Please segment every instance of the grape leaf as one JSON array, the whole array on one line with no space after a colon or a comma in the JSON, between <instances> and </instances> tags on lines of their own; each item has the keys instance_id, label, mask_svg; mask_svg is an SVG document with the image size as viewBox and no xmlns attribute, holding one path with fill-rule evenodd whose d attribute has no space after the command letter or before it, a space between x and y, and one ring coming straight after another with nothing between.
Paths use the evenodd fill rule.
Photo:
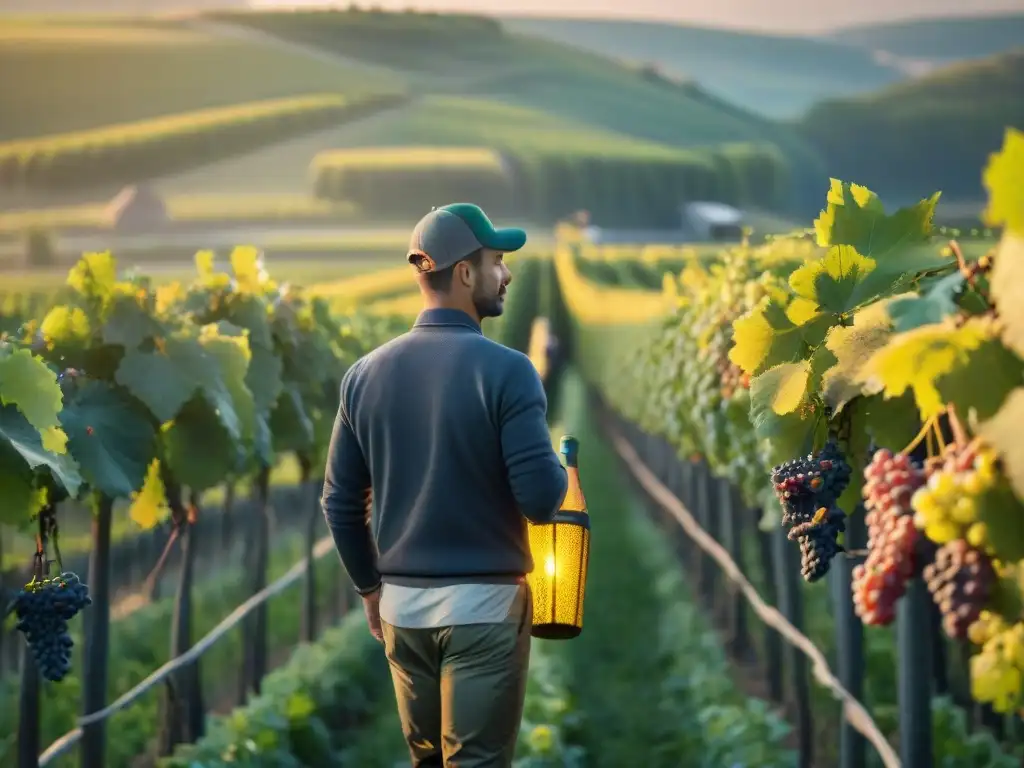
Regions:
<instances>
[{"instance_id":1,"label":"grape leaf","mask_svg":"<svg viewBox=\"0 0 1024 768\"><path fill-rule=\"evenodd\" d=\"M21 528L30 522L33 515L39 511L45 499L45 492L36 487L33 473L22 457L9 443L0 439L0 486L4 490L3 504L0 504L0 524Z\"/></svg>"},{"instance_id":2,"label":"grape leaf","mask_svg":"<svg viewBox=\"0 0 1024 768\"><path fill-rule=\"evenodd\" d=\"M86 253L70 271L67 278L67 285L84 297L105 301L113 294L117 282L117 272L116 261L109 251L107 252Z\"/></svg>"},{"instance_id":3,"label":"grape leaf","mask_svg":"<svg viewBox=\"0 0 1024 768\"><path fill-rule=\"evenodd\" d=\"M888 342L893 331L887 312L887 302L883 301L869 305L855 314L851 326L836 326L831 329L824 345L833 355L836 363L824 373L822 380L822 395L826 404L838 413L849 401L863 393L864 385L857 378L861 368L868 359Z\"/></svg>"},{"instance_id":4,"label":"grape leaf","mask_svg":"<svg viewBox=\"0 0 1024 768\"><path fill-rule=\"evenodd\" d=\"M0 406L0 443L6 441L13 450L17 452L32 470L45 466L58 483L72 496L76 496L82 483L82 479L75 461L69 453L57 454L45 448L40 434L28 421L22 412L12 405Z\"/></svg>"},{"instance_id":5,"label":"grape leaf","mask_svg":"<svg viewBox=\"0 0 1024 768\"><path fill-rule=\"evenodd\" d=\"M1018 498L1024 500L1024 442L1021 438L1022 425L1024 425L1024 385L1017 388L1006 397L997 413L979 425L978 434L990 445L994 448L1001 458L1004 470Z\"/></svg>"},{"instance_id":6,"label":"grape leaf","mask_svg":"<svg viewBox=\"0 0 1024 768\"><path fill-rule=\"evenodd\" d=\"M827 197L827 207L813 223L818 244L823 247L850 246L860 254L876 260L901 248L924 240L930 235L935 210L939 197L937 193L907 208L900 209L891 215L886 215L878 196L863 186L832 179Z\"/></svg>"},{"instance_id":7,"label":"grape leaf","mask_svg":"<svg viewBox=\"0 0 1024 768\"><path fill-rule=\"evenodd\" d=\"M955 296L961 292L966 280L961 272L956 272L942 278L924 295L910 295L898 297L888 304L888 313L895 331L900 332L914 329L923 325L938 323L959 311Z\"/></svg>"},{"instance_id":8,"label":"grape leaf","mask_svg":"<svg viewBox=\"0 0 1024 768\"><path fill-rule=\"evenodd\" d=\"M863 404L864 429L878 447L886 447L895 452L899 452L913 440L921 426L919 415L912 393L908 391L897 397L887 398L881 394L859 398Z\"/></svg>"},{"instance_id":9,"label":"grape leaf","mask_svg":"<svg viewBox=\"0 0 1024 768\"><path fill-rule=\"evenodd\" d=\"M999 310L1003 326L1002 338L1006 345L1014 350L1020 357L1024 358L1024 301L1024 229L1020 235L1005 233L1001 239L995 258L990 279L990 291L993 302Z\"/></svg>"},{"instance_id":10,"label":"grape leaf","mask_svg":"<svg viewBox=\"0 0 1024 768\"><path fill-rule=\"evenodd\" d=\"M60 416L61 423L68 436L68 444L72 453L79 461L82 473L93 489L113 499L128 498L143 485L149 465L155 455L155 433L150 417L138 404L113 386L104 382L90 379L79 384Z\"/></svg>"},{"instance_id":11,"label":"grape leaf","mask_svg":"<svg viewBox=\"0 0 1024 768\"><path fill-rule=\"evenodd\" d=\"M1024 361L1002 345L998 339L993 337L984 341L976 348L969 351L966 362L937 377L935 383L944 403L954 405L959 413L965 415L970 421L987 419L994 415L1010 392L1024 381Z\"/></svg>"},{"instance_id":12,"label":"grape leaf","mask_svg":"<svg viewBox=\"0 0 1024 768\"><path fill-rule=\"evenodd\" d=\"M203 396L194 396L181 410L172 422L165 426L163 436L167 466L177 480L183 485L197 491L208 489L223 481L239 464L240 457L238 445L217 418L212 406Z\"/></svg>"},{"instance_id":13,"label":"grape leaf","mask_svg":"<svg viewBox=\"0 0 1024 768\"><path fill-rule=\"evenodd\" d=\"M1006 230L1020 236L1024 236L1024 186L1021 181L1024 177L1024 132L1014 128L1006 128L1003 146L999 152L992 155L983 173L983 183L989 193L989 203L983 215L985 222L991 226L1004 226Z\"/></svg>"},{"instance_id":14,"label":"grape leaf","mask_svg":"<svg viewBox=\"0 0 1024 768\"><path fill-rule=\"evenodd\" d=\"M800 328L787 317L785 307L774 299L769 299L734 321L733 347L729 350L729 359L749 375L754 376L773 366L798 359L802 356L805 342Z\"/></svg>"},{"instance_id":15,"label":"grape leaf","mask_svg":"<svg viewBox=\"0 0 1024 768\"><path fill-rule=\"evenodd\" d=\"M273 340L270 325L268 306L261 297L249 295L243 295L234 297L226 319L235 325L248 330L251 347L261 346L267 349L273 349Z\"/></svg>"},{"instance_id":16,"label":"grape leaf","mask_svg":"<svg viewBox=\"0 0 1024 768\"><path fill-rule=\"evenodd\" d=\"M160 337L168 333L161 322L151 315L146 308L140 305L137 298L133 296L118 296L112 301L101 332L102 339L106 344L122 346L129 350L135 349L147 339Z\"/></svg>"},{"instance_id":17,"label":"grape leaf","mask_svg":"<svg viewBox=\"0 0 1024 768\"><path fill-rule=\"evenodd\" d=\"M283 452L308 450L313 444L313 424L308 415L301 395L296 384L292 383L284 387L271 414L269 423L273 437L273 446L276 451Z\"/></svg>"},{"instance_id":18,"label":"grape leaf","mask_svg":"<svg viewBox=\"0 0 1024 768\"><path fill-rule=\"evenodd\" d=\"M1006 562L1013 562L1024 559L1024 508L1007 482L998 482L994 487L986 490L977 497L978 513L978 521L984 524L988 540L992 545L998 558Z\"/></svg>"},{"instance_id":19,"label":"grape leaf","mask_svg":"<svg viewBox=\"0 0 1024 768\"><path fill-rule=\"evenodd\" d=\"M809 304L813 302L817 312L825 312L835 315L842 315L856 307L860 300L858 288L875 268L875 261L860 254L852 246L833 246L821 259L809 262L794 271L789 278L789 284L794 293L808 304L803 314L809 317Z\"/></svg>"},{"instance_id":20,"label":"grape leaf","mask_svg":"<svg viewBox=\"0 0 1024 768\"><path fill-rule=\"evenodd\" d=\"M167 501L164 483L161 475L159 459L154 459L149 466L142 488L132 494L129 510L129 518L144 530L150 530L169 517L170 511Z\"/></svg>"},{"instance_id":21,"label":"grape leaf","mask_svg":"<svg viewBox=\"0 0 1024 768\"><path fill-rule=\"evenodd\" d=\"M259 250L252 246L236 246L230 256L230 260L237 290L242 293L262 293L268 278L263 266Z\"/></svg>"},{"instance_id":22,"label":"grape leaf","mask_svg":"<svg viewBox=\"0 0 1024 768\"><path fill-rule=\"evenodd\" d=\"M144 404L161 423L172 420L200 385L203 374L203 367L209 364L201 349L170 338L165 345L165 352L131 350L124 356L115 376L116 382L123 386Z\"/></svg>"},{"instance_id":23,"label":"grape leaf","mask_svg":"<svg viewBox=\"0 0 1024 768\"><path fill-rule=\"evenodd\" d=\"M266 414L273 408L282 390L282 360L269 349L265 347L254 344L251 347L251 357L245 380L246 385L252 393L257 412Z\"/></svg>"},{"instance_id":24,"label":"grape leaf","mask_svg":"<svg viewBox=\"0 0 1024 768\"><path fill-rule=\"evenodd\" d=\"M198 276L202 279L212 277L215 273L214 269L215 259L215 255L213 251L209 250L200 250L194 255L194 260Z\"/></svg>"},{"instance_id":25,"label":"grape leaf","mask_svg":"<svg viewBox=\"0 0 1024 768\"><path fill-rule=\"evenodd\" d=\"M245 383L247 372L251 357L247 336L224 333L217 325L204 326L199 341L210 357L217 363L224 394L229 398L232 409L237 416L238 427L237 431L229 427L229 432L240 439L249 440L253 438L255 427L255 403L253 395ZM221 409L219 396L212 399L214 406Z\"/></svg>"},{"instance_id":26,"label":"grape leaf","mask_svg":"<svg viewBox=\"0 0 1024 768\"><path fill-rule=\"evenodd\" d=\"M62 393L54 373L43 361L26 349L16 349L6 344L0 344L0 404L16 406L34 428L40 432L43 444L47 450L57 453L65 453L66 437L60 429L58 415L62 407Z\"/></svg>"},{"instance_id":27,"label":"grape leaf","mask_svg":"<svg viewBox=\"0 0 1024 768\"><path fill-rule=\"evenodd\" d=\"M811 366L809 360L800 362L780 364L764 372L751 381L751 390L750 394L752 410L763 412L768 410L779 416L794 412L804 402L807 395Z\"/></svg>"},{"instance_id":28,"label":"grape leaf","mask_svg":"<svg viewBox=\"0 0 1024 768\"><path fill-rule=\"evenodd\" d=\"M814 437L816 425L821 421L819 411L806 396L806 385L811 373L809 361L799 363L783 364L751 379L750 392L751 420L758 438L767 441L771 461L775 463L805 452L805 447ZM799 401L794 406L793 401L802 381L804 387Z\"/></svg>"},{"instance_id":29,"label":"grape leaf","mask_svg":"<svg viewBox=\"0 0 1024 768\"><path fill-rule=\"evenodd\" d=\"M84 343L91 336L91 328L89 318L83 310L77 307L59 305L52 308L42 320L39 330L47 344L51 347L71 345Z\"/></svg>"},{"instance_id":30,"label":"grape leaf","mask_svg":"<svg viewBox=\"0 0 1024 768\"><path fill-rule=\"evenodd\" d=\"M199 388L213 405L216 415L235 439L241 439L242 427L239 416L235 410L233 397L221 376L220 361L209 353L199 338L189 334L179 335L166 338L161 348L151 352L133 351L124 356L116 375L116 381L126 388L150 409L160 422L171 421Z\"/></svg>"},{"instance_id":31,"label":"grape leaf","mask_svg":"<svg viewBox=\"0 0 1024 768\"><path fill-rule=\"evenodd\" d=\"M977 318L972 318L959 327L951 322L924 326L892 337L886 345L872 354L857 375L857 380L865 385L866 390L871 393L881 392L887 397L899 396L909 389L913 391L922 420L927 420L941 411L945 406L935 381L959 365L966 365L970 354L993 336L992 325Z\"/></svg>"}]
</instances>

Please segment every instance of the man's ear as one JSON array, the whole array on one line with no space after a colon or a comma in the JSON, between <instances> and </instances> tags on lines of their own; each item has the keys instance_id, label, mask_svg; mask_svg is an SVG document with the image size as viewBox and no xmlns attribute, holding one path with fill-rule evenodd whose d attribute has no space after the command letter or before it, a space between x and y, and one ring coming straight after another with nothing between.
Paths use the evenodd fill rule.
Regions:
<instances>
[{"instance_id":1,"label":"man's ear","mask_svg":"<svg viewBox=\"0 0 1024 768\"><path fill-rule=\"evenodd\" d=\"M462 261L456 265L456 278L465 286L471 288L473 287L475 277L472 265L467 261Z\"/></svg>"}]
</instances>

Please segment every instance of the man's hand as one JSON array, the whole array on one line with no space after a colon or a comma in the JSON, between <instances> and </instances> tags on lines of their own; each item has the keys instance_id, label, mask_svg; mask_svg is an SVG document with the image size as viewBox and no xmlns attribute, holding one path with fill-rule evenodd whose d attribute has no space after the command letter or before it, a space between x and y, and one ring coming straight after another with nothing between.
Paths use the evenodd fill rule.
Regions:
<instances>
[{"instance_id":1,"label":"man's hand","mask_svg":"<svg viewBox=\"0 0 1024 768\"><path fill-rule=\"evenodd\" d=\"M380 586L373 592L362 596L364 610L368 623L371 635L379 642L383 644L383 638L379 608L381 593Z\"/></svg>"}]
</instances>

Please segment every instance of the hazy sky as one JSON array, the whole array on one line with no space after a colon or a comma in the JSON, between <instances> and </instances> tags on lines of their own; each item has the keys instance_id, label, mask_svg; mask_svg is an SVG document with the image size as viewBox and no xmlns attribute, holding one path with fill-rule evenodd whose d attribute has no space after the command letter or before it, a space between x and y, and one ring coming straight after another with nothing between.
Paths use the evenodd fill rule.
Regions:
<instances>
[{"instance_id":1,"label":"hazy sky","mask_svg":"<svg viewBox=\"0 0 1024 768\"><path fill-rule=\"evenodd\" d=\"M705 0L359 0L360 5L378 5L392 11L410 7L427 10L507 14L586 16L672 20L680 23L787 32L811 33L825 31L843 25L923 16L960 15L1024 10L1024 0L856 0ZM319 0L296 0L285 5L328 4ZM254 0L254 4L273 5L279 0ZM335 4L348 5L347 1Z\"/></svg>"}]
</instances>

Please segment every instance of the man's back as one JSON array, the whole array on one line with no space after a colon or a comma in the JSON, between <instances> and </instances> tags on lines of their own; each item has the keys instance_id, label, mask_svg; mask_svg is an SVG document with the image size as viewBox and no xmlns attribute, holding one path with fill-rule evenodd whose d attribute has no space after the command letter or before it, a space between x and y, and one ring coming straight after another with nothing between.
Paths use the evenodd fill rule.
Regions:
<instances>
[{"instance_id":1,"label":"man's back","mask_svg":"<svg viewBox=\"0 0 1024 768\"><path fill-rule=\"evenodd\" d=\"M402 727L413 767L508 768L512 765L525 695L532 621L532 601L524 575L532 569L525 519L551 521L567 490L567 476L551 444L546 419L546 401L540 377L526 356L483 338L480 321L501 315L512 275L503 257L524 247L527 233L517 228L496 229L478 205L455 203L427 213L414 228L405 259L414 266L426 307L409 333L362 358L346 373L328 455L322 500L325 516L344 566L361 597L371 633L382 642L390 665ZM366 523L366 496L373 489L372 525Z\"/></svg>"},{"instance_id":2,"label":"man's back","mask_svg":"<svg viewBox=\"0 0 1024 768\"><path fill-rule=\"evenodd\" d=\"M410 332L373 351L352 367L342 386L342 405L367 465L373 488L372 532L378 548L377 569L383 582L415 586L513 580L532 570L523 516L539 521L551 519L564 493L564 476L543 429L546 405L540 380L526 356L486 339L474 321L459 310L437 309L424 312Z\"/></svg>"}]
</instances>

